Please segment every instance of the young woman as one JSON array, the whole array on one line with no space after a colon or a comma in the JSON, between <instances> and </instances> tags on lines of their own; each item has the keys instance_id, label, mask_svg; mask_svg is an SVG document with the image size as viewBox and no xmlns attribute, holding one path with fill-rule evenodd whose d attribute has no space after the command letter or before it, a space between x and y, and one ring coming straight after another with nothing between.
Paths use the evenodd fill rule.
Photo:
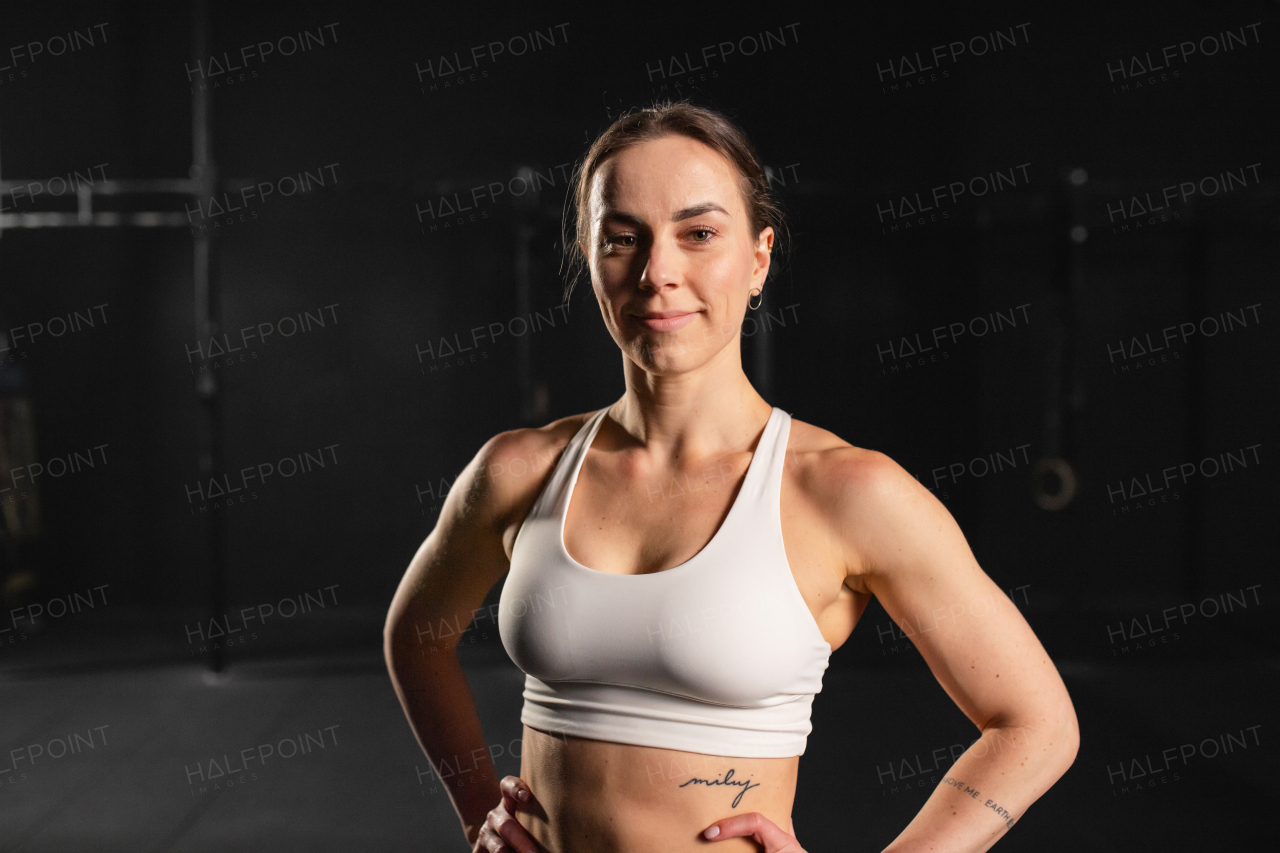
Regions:
<instances>
[{"instance_id":1,"label":"young woman","mask_svg":"<svg viewBox=\"0 0 1280 853\"><path fill-rule=\"evenodd\" d=\"M811 712L830 653L846 641L873 594L898 625L911 625L917 647L946 692L981 732L888 851L985 851L1068 769L1079 745L1075 711L1056 669L1019 611L983 572L947 509L891 459L789 416L760 397L741 369L739 327L761 297L783 222L754 149L736 125L716 112L677 102L622 116L593 143L577 175L572 246L587 269L606 326L620 350L626 393L604 409L498 435L486 442L452 487L437 523L409 566L388 613L384 645L391 678L416 736L448 789L474 851L533 853L693 853L713 841L728 851L801 852L790 818ZM469 624L490 588L506 574L497 620L504 647L525 673L521 775L497 781L470 691L455 654L458 633L431 627Z\"/></svg>"}]
</instances>

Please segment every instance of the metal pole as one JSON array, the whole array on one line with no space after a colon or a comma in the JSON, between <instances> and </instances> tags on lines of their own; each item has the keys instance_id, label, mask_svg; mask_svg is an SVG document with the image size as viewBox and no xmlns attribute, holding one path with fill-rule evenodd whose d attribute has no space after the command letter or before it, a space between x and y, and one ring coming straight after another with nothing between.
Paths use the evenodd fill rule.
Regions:
<instances>
[{"instance_id":1,"label":"metal pole","mask_svg":"<svg viewBox=\"0 0 1280 853\"><path fill-rule=\"evenodd\" d=\"M218 331L218 297L216 285L214 232L204 227L193 236L193 268L195 327L202 341L212 338ZM201 402L198 430L198 466L202 479L211 478L222 464L222 441L219 392L216 374L206 371L198 374L195 391ZM192 91L192 164L190 177L197 185L197 200L213 197L217 184L216 166L213 161L210 92L198 82ZM209 597L210 617L216 619L226 610L225 533L225 513L211 512L206 516L209 565ZM199 63L208 55L209 9L207 0L193 0L192 62ZM220 672L226 667L224 644L210 641L207 659L212 672Z\"/></svg>"},{"instance_id":2,"label":"metal pole","mask_svg":"<svg viewBox=\"0 0 1280 853\"><path fill-rule=\"evenodd\" d=\"M536 229L532 223L536 221L539 208L539 195L533 167L522 166L517 173L530 190L516 200L517 215L515 249L515 290L517 313L528 321L532 310L532 242L536 234ZM530 334L516 338L516 367L520 404L520 421L524 424L532 424L540 415L534 391L533 364L533 352Z\"/></svg>"}]
</instances>

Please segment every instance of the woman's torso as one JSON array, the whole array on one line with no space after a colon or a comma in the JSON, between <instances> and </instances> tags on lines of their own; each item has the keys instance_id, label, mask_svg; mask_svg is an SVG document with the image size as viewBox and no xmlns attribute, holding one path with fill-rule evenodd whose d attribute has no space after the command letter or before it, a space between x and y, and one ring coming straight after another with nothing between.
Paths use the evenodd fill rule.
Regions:
<instances>
[{"instance_id":1,"label":"woman's torso","mask_svg":"<svg viewBox=\"0 0 1280 853\"><path fill-rule=\"evenodd\" d=\"M788 829L795 792L799 758L731 758L549 734L525 725L520 777L527 782L545 811L545 817L522 811L516 817L543 847L552 853L690 853L707 849L699 833L714 822L736 814L758 811L783 829ZM733 838L718 842L716 849L731 853L752 853L760 848L748 838Z\"/></svg>"},{"instance_id":2,"label":"woman's torso","mask_svg":"<svg viewBox=\"0 0 1280 853\"><path fill-rule=\"evenodd\" d=\"M521 772L547 813L545 817L521 813L520 820L553 853L705 850L698 833L718 819L757 810L784 829L788 828L800 757L741 758L554 734L525 725ZM619 437L609 429L586 452L563 519L563 545L572 559L593 571L634 576L682 568L715 538L738 494L753 456L751 450L731 453L658 474L645 471L635 454L612 446ZM844 558L818 505L810 480L820 472L822 451L849 445L821 429L792 420L780 485L779 517L786 562L815 629L833 650L848 638L870 595L846 587ZM525 506L508 520L503 546L511 557L517 534L555 464L558 453L536 452L526 456L548 460L532 473ZM530 439L559 451L576 435L591 415L581 415L558 422ZM722 841L726 851L758 849L748 838Z\"/></svg>"}]
</instances>

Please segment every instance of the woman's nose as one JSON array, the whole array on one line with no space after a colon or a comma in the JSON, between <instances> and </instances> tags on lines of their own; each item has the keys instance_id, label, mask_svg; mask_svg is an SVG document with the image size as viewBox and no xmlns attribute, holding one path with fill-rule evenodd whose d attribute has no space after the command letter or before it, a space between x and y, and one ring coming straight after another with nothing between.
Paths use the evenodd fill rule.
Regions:
<instances>
[{"instance_id":1,"label":"woman's nose","mask_svg":"<svg viewBox=\"0 0 1280 853\"><path fill-rule=\"evenodd\" d=\"M651 243L645 256L645 265L640 278L641 286L656 289L680 283L681 270L679 254L675 247L668 242L669 238L657 237Z\"/></svg>"}]
</instances>

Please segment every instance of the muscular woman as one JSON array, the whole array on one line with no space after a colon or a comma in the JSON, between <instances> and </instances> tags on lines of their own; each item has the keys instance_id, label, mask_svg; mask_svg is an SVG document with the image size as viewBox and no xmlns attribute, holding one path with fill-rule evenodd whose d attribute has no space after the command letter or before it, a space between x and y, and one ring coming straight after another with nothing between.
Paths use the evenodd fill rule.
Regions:
<instances>
[{"instance_id":1,"label":"muscular woman","mask_svg":"<svg viewBox=\"0 0 1280 853\"><path fill-rule=\"evenodd\" d=\"M1018 610L979 566L954 519L928 491L884 454L853 445L770 404L753 389L740 364L740 324L761 297L783 222L754 149L734 123L712 111L677 102L623 116L595 141L576 175L572 246L587 269L604 322L620 351L626 393L606 408L491 437L458 477L432 530L411 562L390 607L384 650L395 689L420 744L447 785L473 851L532 853L692 853L714 843L729 851L801 852L791 820L799 762L830 653L848 639L873 594L898 625L910 626L921 655L947 693L981 733L887 851L985 851L1071 766L1079 741L1074 709L1056 668ZM498 782L456 650L458 632L423 631L420 625L468 624L493 585L506 575L498 616L502 643L525 677L521 774ZM979 599L1002 603L972 616Z\"/></svg>"}]
</instances>

